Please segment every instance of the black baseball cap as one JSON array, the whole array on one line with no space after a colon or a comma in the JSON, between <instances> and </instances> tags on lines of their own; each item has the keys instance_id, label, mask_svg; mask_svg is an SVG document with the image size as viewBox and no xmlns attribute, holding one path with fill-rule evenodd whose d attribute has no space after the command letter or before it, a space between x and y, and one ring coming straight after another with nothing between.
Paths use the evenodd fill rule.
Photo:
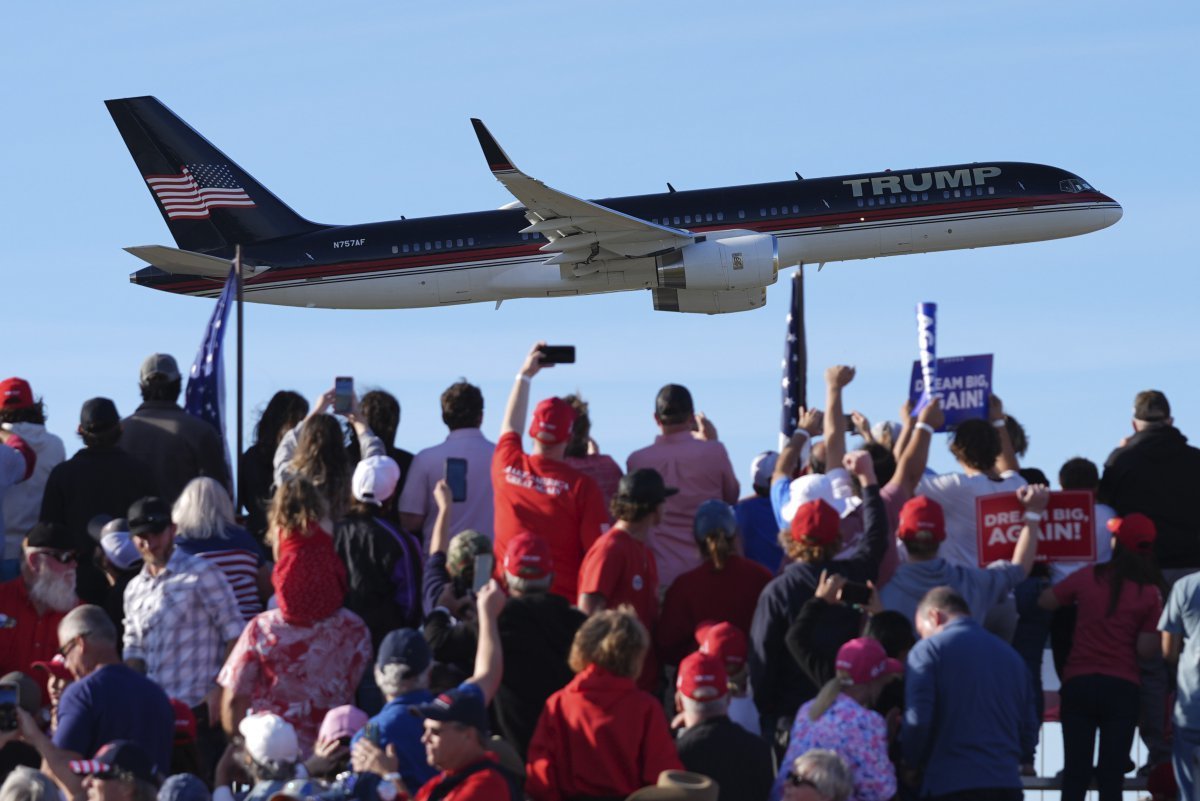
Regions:
<instances>
[{"instance_id":1,"label":"black baseball cap","mask_svg":"<svg viewBox=\"0 0 1200 801\"><path fill-rule=\"evenodd\" d=\"M641 468L622 477L618 485L617 496L620 500L640 505L655 506L678 492L677 488L665 486L662 476L656 470L649 468Z\"/></svg>"},{"instance_id":2,"label":"black baseball cap","mask_svg":"<svg viewBox=\"0 0 1200 801\"><path fill-rule=\"evenodd\" d=\"M131 535L136 536L159 533L171 524L171 507L163 500L157 497L145 497L134 502L129 509L127 517Z\"/></svg>"},{"instance_id":3,"label":"black baseball cap","mask_svg":"<svg viewBox=\"0 0 1200 801\"><path fill-rule=\"evenodd\" d=\"M92 433L106 430L120 423L120 417L114 402L110 399L102 397L97 397L85 401L81 409L80 420L80 427L85 431Z\"/></svg>"},{"instance_id":4,"label":"black baseball cap","mask_svg":"<svg viewBox=\"0 0 1200 801\"><path fill-rule=\"evenodd\" d=\"M687 388L681 385L669 384L661 388L656 398L656 417L660 423L675 424L686 422L694 415L694 407L692 398Z\"/></svg>"},{"instance_id":5,"label":"black baseball cap","mask_svg":"<svg viewBox=\"0 0 1200 801\"><path fill-rule=\"evenodd\" d=\"M436 697L433 702L409 707L410 714L441 722L453 722L471 726L487 734L489 725L488 718L481 690L471 685L464 685L444 692Z\"/></svg>"},{"instance_id":6,"label":"black baseball cap","mask_svg":"<svg viewBox=\"0 0 1200 801\"><path fill-rule=\"evenodd\" d=\"M25 543L26 547L35 548L44 548L65 551L75 550L75 540L67 527L59 523L42 521L35 524L26 536Z\"/></svg>"},{"instance_id":7,"label":"black baseball cap","mask_svg":"<svg viewBox=\"0 0 1200 801\"><path fill-rule=\"evenodd\" d=\"M69 770L78 775L92 775L102 779L140 779L156 786L159 784L158 767L150 755L137 743L127 740L116 740L102 746L92 759L84 760L73 760L69 762Z\"/></svg>"}]
</instances>

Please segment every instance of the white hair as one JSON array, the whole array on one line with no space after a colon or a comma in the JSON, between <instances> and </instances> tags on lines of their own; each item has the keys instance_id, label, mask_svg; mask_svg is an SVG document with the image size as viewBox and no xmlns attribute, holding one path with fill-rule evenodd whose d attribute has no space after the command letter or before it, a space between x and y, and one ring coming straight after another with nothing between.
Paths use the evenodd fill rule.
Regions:
<instances>
[{"instance_id":1,"label":"white hair","mask_svg":"<svg viewBox=\"0 0 1200 801\"><path fill-rule=\"evenodd\" d=\"M427 687L430 673L429 667L419 675L413 676L408 671L408 666L398 663L391 663L381 666L376 665L374 669L374 676L378 687L388 701L414 690Z\"/></svg>"},{"instance_id":2,"label":"white hair","mask_svg":"<svg viewBox=\"0 0 1200 801\"><path fill-rule=\"evenodd\" d=\"M61 801L62 797L53 781L48 777L36 770L22 765L14 767L0 787L0 801Z\"/></svg>"},{"instance_id":3,"label":"white hair","mask_svg":"<svg viewBox=\"0 0 1200 801\"><path fill-rule=\"evenodd\" d=\"M76 607L66 614L59 624L57 631L60 645L64 645L74 638L85 635L96 641L107 643L115 647L118 643L115 625L103 608L95 605L82 605Z\"/></svg>"},{"instance_id":4,"label":"white hair","mask_svg":"<svg viewBox=\"0 0 1200 801\"><path fill-rule=\"evenodd\" d=\"M537 594L544 594L548 592L553 580L553 574L548 574L542 578L534 579L525 578L511 574L506 571L504 575L508 591L522 595Z\"/></svg>"},{"instance_id":5,"label":"white hair","mask_svg":"<svg viewBox=\"0 0 1200 801\"><path fill-rule=\"evenodd\" d=\"M234 513L232 501L226 488L212 477L197 477L188 483L172 507L172 522L177 526L177 536L192 539L206 539L219 535L234 523Z\"/></svg>"},{"instance_id":6,"label":"white hair","mask_svg":"<svg viewBox=\"0 0 1200 801\"><path fill-rule=\"evenodd\" d=\"M853 773L838 753L827 749L811 749L795 759L792 768L793 773L811 782L817 791L835 801L846 801L853 790Z\"/></svg>"}]
</instances>

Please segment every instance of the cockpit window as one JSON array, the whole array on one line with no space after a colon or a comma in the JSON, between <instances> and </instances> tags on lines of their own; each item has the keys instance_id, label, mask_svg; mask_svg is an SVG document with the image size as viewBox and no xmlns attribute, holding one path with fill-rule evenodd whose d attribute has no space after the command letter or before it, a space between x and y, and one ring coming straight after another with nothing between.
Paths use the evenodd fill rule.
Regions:
<instances>
[{"instance_id":1,"label":"cockpit window","mask_svg":"<svg viewBox=\"0 0 1200 801\"><path fill-rule=\"evenodd\" d=\"M1079 193L1077 192L1092 190L1092 187L1086 182L1077 178L1073 178L1060 181L1060 191L1071 193Z\"/></svg>"}]
</instances>

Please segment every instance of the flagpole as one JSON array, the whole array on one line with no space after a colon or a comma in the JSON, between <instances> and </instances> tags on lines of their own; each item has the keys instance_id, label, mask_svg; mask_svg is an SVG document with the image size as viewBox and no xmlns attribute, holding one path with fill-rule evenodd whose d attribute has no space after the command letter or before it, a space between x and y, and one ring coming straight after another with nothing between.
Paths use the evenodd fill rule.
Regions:
<instances>
[{"instance_id":1,"label":"flagpole","mask_svg":"<svg viewBox=\"0 0 1200 801\"><path fill-rule=\"evenodd\" d=\"M234 466L237 476L235 483L236 512L241 512L242 502L240 482L240 470L243 451L243 326L244 322L243 311L243 272L240 243L235 249L236 289L237 327L236 354L236 413L237 417L236 432L236 461Z\"/></svg>"}]
</instances>

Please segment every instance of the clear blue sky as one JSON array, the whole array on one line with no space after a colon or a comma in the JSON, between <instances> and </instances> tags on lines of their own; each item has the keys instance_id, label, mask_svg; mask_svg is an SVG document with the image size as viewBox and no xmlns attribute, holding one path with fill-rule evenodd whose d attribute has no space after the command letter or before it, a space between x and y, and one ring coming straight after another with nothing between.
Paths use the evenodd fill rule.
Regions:
<instances>
[{"instance_id":1,"label":"clear blue sky","mask_svg":"<svg viewBox=\"0 0 1200 801\"><path fill-rule=\"evenodd\" d=\"M847 403L875 419L895 416L915 353L914 303L937 301L940 354L995 353L995 389L1032 434L1028 462L1052 474L1072 454L1100 461L1127 429L1132 396L1151 385L1167 392L1181 430L1200 438L1200 374L1194 309L1199 285L1191 240L1199 214L1193 153L1200 136L1194 100L1200 8L1195 2L1119 3L562 3L212 3L26 4L7 10L0 168L6 218L3 254L8 342L0 373L25 376L48 403L51 427L74 447L78 408L91 395L110 395L126 415L137 405L137 365L151 351L172 352L185 367L195 354L212 302L133 287L126 277L141 265L122 246L173 242L101 101L110 97L155 94L299 212L321 222L347 223L488 209L512 200L487 171L467 118L479 115L523 170L572 195L601 197L755 182L988 160L1038 161L1074 171L1125 206L1117 226L1085 237L1019 246L831 264L808 278L809 395L820 398L819 367L839 361L858 365ZM461 375L483 386L488 407L485 428L494 437L512 376L533 340L578 345L579 363L537 377L534 396L580 390L591 400L595 437L619 460L653 438L653 395L667 381L687 384L726 442L745 489L750 458L777 441L779 367L789 282L783 278L760 311L713 317L655 313L648 292L413 311L329 311L247 305L248 423L273 391L292 387L313 398L342 373L395 392L405 408L398 443L415 451L442 438L437 395ZM939 440L934 465L950 466Z\"/></svg>"}]
</instances>

